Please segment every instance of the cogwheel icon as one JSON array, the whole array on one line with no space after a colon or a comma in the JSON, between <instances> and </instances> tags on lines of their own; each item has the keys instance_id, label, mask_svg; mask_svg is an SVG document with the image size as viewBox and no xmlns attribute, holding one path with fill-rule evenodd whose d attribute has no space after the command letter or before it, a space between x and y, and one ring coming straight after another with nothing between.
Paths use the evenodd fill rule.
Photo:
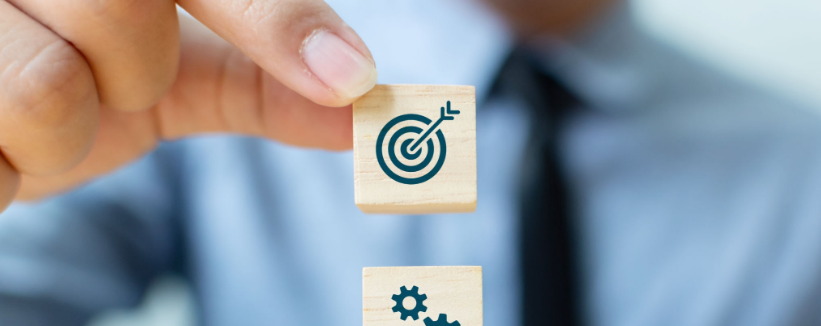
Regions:
<instances>
[{"instance_id":1,"label":"cogwheel icon","mask_svg":"<svg viewBox=\"0 0 821 326\"><path fill-rule=\"evenodd\" d=\"M438 319L437 321L433 321L430 317L426 317L424 320L425 325L428 326L460 326L460 323L457 321L450 323L447 322L447 315L445 314L440 314Z\"/></svg>"},{"instance_id":2,"label":"cogwheel icon","mask_svg":"<svg viewBox=\"0 0 821 326\"><path fill-rule=\"evenodd\" d=\"M405 286L400 287L400 294L393 294L392 299L397 303L392 309L393 312L400 312L402 321L407 319L408 315L417 321L419 312L423 312L427 311L427 307L422 302L428 298L425 294L418 294L418 286L413 286L411 290L407 290ZM412 297L416 300L415 307L411 310L406 309L403 304L404 299L408 297Z\"/></svg>"}]
</instances>

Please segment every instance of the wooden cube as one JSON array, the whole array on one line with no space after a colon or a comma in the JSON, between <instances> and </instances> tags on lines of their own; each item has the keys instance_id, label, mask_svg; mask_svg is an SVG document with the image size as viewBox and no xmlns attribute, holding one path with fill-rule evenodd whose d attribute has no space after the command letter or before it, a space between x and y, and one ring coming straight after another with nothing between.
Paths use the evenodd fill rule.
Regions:
<instances>
[{"instance_id":1,"label":"wooden cube","mask_svg":"<svg viewBox=\"0 0 821 326\"><path fill-rule=\"evenodd\" d=\"M438 267L427 266L423 267L372 267L363 269L363 318L364 326L405 326L409 325L444 326L479 326L483 325L482 268L477 266L444 266ZM411 323L415 320L424 322ZM448 324L442 322L443 317Z\"/></svg>"},{"instance_id":2,"label":"wooden cube","mask_svg":"<svg viewBox=\"0 0 821 326\"><path fill-rule=\"evenodd\" d=\"M469 86L388 85L378 85L372 90L353 103L355 203L362 211L368 213L426 214L431 213L470 212L475 210L477 200L475 87Z\"/></svg>"}]
</instances>

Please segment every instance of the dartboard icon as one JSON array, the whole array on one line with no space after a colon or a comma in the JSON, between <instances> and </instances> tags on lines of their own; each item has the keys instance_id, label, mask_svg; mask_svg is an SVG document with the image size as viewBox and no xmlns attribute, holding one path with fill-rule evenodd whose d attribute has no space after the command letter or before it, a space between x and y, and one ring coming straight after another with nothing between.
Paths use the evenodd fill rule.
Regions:
<instances>
[{"instance_id":1,"label":"dartboard icon","mask_svg":"<svg viewBox=\"0 0 821 326\"><path fill-rule=\"evenodd\" d=\"M451 103L447 101L446 108L441 106L439 119L435 121L418 114L404 114L390 120L381 130L376 143L376 155L378 163L385 174L397 182L410 185L423 183L434 177L442 167L445 161L447 152L447 145L445 137L441 129L437 129L443 121L455 119L454 115L458 115L460 111L451 109ZM386 137L388 142L386 149L383 150Z\"/></svg>"}]
</instances>

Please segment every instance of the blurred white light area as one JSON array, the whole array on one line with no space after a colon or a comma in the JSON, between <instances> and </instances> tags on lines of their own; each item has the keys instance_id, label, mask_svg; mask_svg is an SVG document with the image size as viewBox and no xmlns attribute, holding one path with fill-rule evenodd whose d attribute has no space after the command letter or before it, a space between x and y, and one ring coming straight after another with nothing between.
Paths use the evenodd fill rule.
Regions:
<instances>
[{"instance_id":1,"label":"blurred white light area","mask_svg":"<svg viewBox=\"0 0 821 326\"><path fill-rule=\"evenodd\" d=\"M195 308L191 290L186 282L178 277L167 276L160 279L150 287L143 302L138 309L106 312L95 318L87 326L196 326Z\"/></svg>"},{"instance_id":2,"label":"blurred white light area","mask_svg":"<svg viewBox=\"0 0 821 326\"><path fill-rule=\"evenodd\" d=\"M633 0L640 21L649 31L691 54L710 63L731 74L768 88L821 110L821 1L815 0Z\"/></svg>"}]
</instances>

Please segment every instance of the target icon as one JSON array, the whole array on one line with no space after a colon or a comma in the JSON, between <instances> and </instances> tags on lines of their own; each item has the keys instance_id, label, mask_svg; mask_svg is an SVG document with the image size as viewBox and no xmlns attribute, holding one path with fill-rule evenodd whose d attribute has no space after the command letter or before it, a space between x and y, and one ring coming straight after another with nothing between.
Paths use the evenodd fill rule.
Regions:
<instances>
[{"instance_id":1,"label":"target icon","mask_svg":"<svg viewBox=\"0 0 821 326\"><path fill-rule=\"evenodd\" d=\"M431 179L439 172L445 161L447 150L447 144L443 133L438 127L443 121L456 119L453 115L458 115L460 111L451 109L451 102L447 101L446 107L440 107L440 118L434 122L427 117L417 114L404 114L390 120L382 129L377 139L376 146L376 156L381 169L392 179L401 183L410 185L423 183ZM385 148L385 138L389 139Z\"/></svg>"}]
</instances>

